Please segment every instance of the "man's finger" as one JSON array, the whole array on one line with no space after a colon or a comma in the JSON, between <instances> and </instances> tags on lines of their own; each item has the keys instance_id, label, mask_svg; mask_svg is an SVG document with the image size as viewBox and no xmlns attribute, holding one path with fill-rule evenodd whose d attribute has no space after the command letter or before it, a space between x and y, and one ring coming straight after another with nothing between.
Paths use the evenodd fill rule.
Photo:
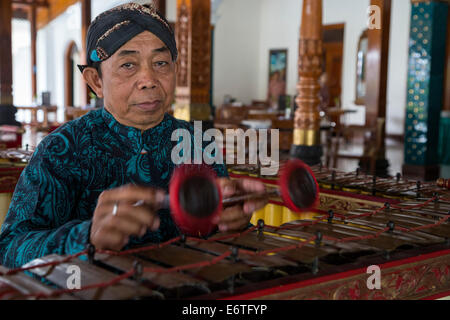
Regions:
<instances>
[{"instance_id":1,"label":"man's finger","mask_svg":"<svg viewBox=\"0 0 450 320\"><path fill-rule=\"evenodd\" d=\"M124 217L130 220L135 221L140 224L146 226L150 228L154 224L155 220L159 220L158 215L149 207L144 205L142 206L135 206L123 203L117 203L117 210L116 215L112 215L113 206L109 205L105 207L105 211L110 212L109 214L114 218L120 217Z\"/></svg>"},{"instance_id":2,"label":"man's finger","mask_svg":"<svg viewBox=\"0 0 450 320\"><path fill-rule=\"evenodd\" d=\"M100 195L99 200L103 203L115 202L135 203L141 200L147 204L151 204L158 207L162 204L165 196L164 190L147 187L144 187L132 185L128 185L113 189L105 191Z\"/></svg>"},{"instance_id":3,"label":"man's finger","mask_svg":"<svg viewBox=\"0 0 450 320\"><path fill-rule=\"evenodd\" d=\"M251 214L260 209L264 208L268 202L268 199L262 199L260 200L250 200L245 202L243 208L244 212L247 214Z\"/></svg>"},{"instance_id":4,"label":"man's finger","mask_svg":"<svg viewBox=\"0 0 450 320\"><path fill-rule=\"evenodd\" d=\"M236 190L236 182L233 180L226 178L218 178L217 181L222 192L223 199L224 198L226 198L230 197L235 194Z\"/></svg>"},{"instance_id":5,"label":"man's finger","mask_svg":"<svg viewBox=\"0 0 450 320\"><path fill-rule=\"evenodd\" d=\"M249 220L245 219L241 219L239 220L238 220L224 224L219 225L219 230L223 232L230 231L238 231L243 230L247 225L248 227Z\"/></svg>"},{"instance_id":6,"label":"man's finger","mask_svg":"<svg viewBox=\"0 0 450 320\"><path fill-rule=\"evenodd\" d=\"M245 215L242 209L242 206L238 205L235 206L226 208L221 213L216 219L217 220L212 222L217 222L217 224L220 224L230 222L241 218Z\"/></svg>"},{"instance_id":7,"label":"man's finger","mask_svg":"<svg viewBox=\"0 0 450 320\"><path fill-rule=\"evenodd\" d=\"M237 179L236 182L237 187L242 191L246 193L255 192L261 192L261 193L266 191L266 188L264 184L260 181L252 179L248 179L244 178L245 179Z\"/></svg>"},{"instance_id":8,"label":"man's finger","mask_svg":"<svg viewBox=\"0 0 450 320\"><path fill-rule=\"evenodd\" d=\"M111 230L101 229L103 230L99 230L93 234L91 241L96 243L96 248L105 250L113 250L118 251L122 249L128 242L129 238L123 234L117 231Z\"/></svg>"},{"instance_id":9,"label":"man's finger","mask_svg":"<svg viewBox=\"0 0 450 320\"><path fill-rule=\"evenodd\" d=\"M105 229L119 232L125 236L129 236L131 235L135 236L140 237L143 229L147 230L147 225L144 225L133 219L130 219L130 217L120 216L111 217L107 222L105 222Z\"/></svg>"}]
</instances>

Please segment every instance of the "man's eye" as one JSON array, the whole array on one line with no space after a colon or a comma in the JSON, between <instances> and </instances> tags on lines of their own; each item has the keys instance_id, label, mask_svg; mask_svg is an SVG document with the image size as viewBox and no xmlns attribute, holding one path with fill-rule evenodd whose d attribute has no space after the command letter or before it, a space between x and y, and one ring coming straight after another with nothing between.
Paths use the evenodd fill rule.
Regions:
<instances>
[{"instance_id":1,"label":"man's eye","mask_svg":"<svg viewBox=\"0 0 450 320\"><path fill-rule=\"evenodd\" d=\"M166 61L157 61L156 63L155 61L155 66L160 67L162 67L168 65L168 62Z\"/></svg>"},{"instance_id":2,"label":"man's eye","mask_svg":"<svg viewBox=\"0 0 450 320\"><path fill-rule=\"evenodd\" d=\"M121 66L121 67L127 69L131 69L134 65L131 63L126 63L122 65Z\"/></svg>"}]
</instances>

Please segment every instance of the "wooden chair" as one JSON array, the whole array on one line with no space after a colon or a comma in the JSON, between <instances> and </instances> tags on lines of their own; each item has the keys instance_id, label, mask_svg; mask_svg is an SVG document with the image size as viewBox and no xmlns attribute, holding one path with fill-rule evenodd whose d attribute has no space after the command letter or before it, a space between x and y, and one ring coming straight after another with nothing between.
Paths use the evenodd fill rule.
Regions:
<instances>
[{"instance_id":1,"label":"wooden chair","mask_svg":"<svg viewBox=\"0 0 450 320\"><path fill-rule=\"evenodd\" d=\"M379 150L382 148L382 141L383 137L380 136L380 129L383 124L383 120L379 119L377 128L373 129L367 128L363 126L346 126L338 122L327 133L327 139L326 143L327 147L326 160L326 166L330 168L337 168L337 159L346 159L359 160L359 164L363 163L368 164L363 168L365 172L369 174L375 174L376 162ZM363 152L360 154L344 154L340 153L341 141L344 140L348 143L356 136L360 137L362 134L363 138Z\"/></svg>"},{"instance_id":2,"label":"wooden chair","mask_svg":"<svg viewBox=\"0 0 450 320\"><path fill-rule=\"evenodd\" d=\"M65 120L66 122L69 121L76 119L86 114L91 111L99 109L97 108L84 108L69 106L68 105L65 109Z\"/></svg>"}]
</instances>

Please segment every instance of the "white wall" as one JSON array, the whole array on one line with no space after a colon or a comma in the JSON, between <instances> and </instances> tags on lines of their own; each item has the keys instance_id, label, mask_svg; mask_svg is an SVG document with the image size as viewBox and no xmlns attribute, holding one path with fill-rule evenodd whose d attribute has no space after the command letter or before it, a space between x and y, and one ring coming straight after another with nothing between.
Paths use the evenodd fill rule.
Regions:
<instances>
[{"instance_id":1,"label":"white wall","mask_svg":"<svg viewBox=\"0 0 450 320\"><path fill-rule=\"evenodd\" d=\"M410 0L394 0L392 6L390 44L387 95L387 125L386 129L388 133L395 134L404 134L404 126L407 100L407 79L409 47L409 36L411 7Z\"/></svg>"},{"instance_id":2,"label":"white wall","mask_svg":"<svg viewBox=\"0 0 450 320\"><path fill-rule=\"evenodd\" d=\"M65 94L64 89L65 73L64 58L67 47L71 41L75 41L77 48L80 50L82 46L81 41L81 6L79 2L67 8L65 12L52 21L46 26L38 31L37 40L37 81L38 101L40 102L41 92L46 91L51 91L51 103L58 106L57 119L60 123L64 121L64 104ZM128 1L92 0L92 21L97 15L106 10L121 3L130 2ZM76 73L77 76L81 77L81 73Z\"/></svg>"},{"instance_id":3,"label":"white wall","mask_svg":"<svg viewBox=\"0 0 450 320\"><path fill-rule=\"evenodd\" d=\"M257 95L257 100L265 100L267 96L269 65L269 51L272 49L288 49L287 69L287 79L286 90L288 95L295 95L298 78L298 73L297 69L298 57L299 35L301 16L302 0L261 0L261 14L259 19L258 36L260 40L260 46L258 51L260 56L258 67L257 84L258 86Z\"/></svg>"},{"instance_id":4,"label":"white wall","mask_svg":"<svg viewBox=\"0 0 450 320\"><path fill-rule=\"evenodd\" d=\"M38 101L40 101L41 92L46 91L51 91L51 103L58 106L57 119L60 122L64 121L64 100L65 96L64 87L65 76L64 61L65 52L70 42L75 41L77 48L81 49L81 8L80 3L76 3L68 8L65 12L52 21L45 27L38 31L37 46L38 76Z\"/></svg>"},{"instance_id":5,"label":"white wall","mask_svg":"<svg viewBox=\"0 0 450 320\"><path fill-rule=\"evenodd\" d=\"M251 0L223 0L219 8L220 18L216 25L214 56L214 104L218 106L222 103L224 94L229 93L245 103L266 98L268 81L268 57L270 49L288 48L287 94L296 95L299 32L303 0L260 0L255 2ZM341 81L342 85L342 107L350 109L357 109L358 113L346 115L347 123L364 124L365 118L365 107L354 105L355 93L356 54L359 37L367 25L367 10L370 0L323 0L323 24L345 23L343 72ZM387 102L387 132L402 135L406 101L406 93L410 7L410 0L395 0L392 7ZM257 46L256 50L250 46Z\"/></svg>"},{"instance_id":6,"label":"white wall","mask_svg":"<svg viewBox=\"0 0 450 320\"><path fill-rule=\"evenodd\" d=\"M260 4L261 0L224 0L220 6L217 13L219 17L215 27L215 38L213 51L214 59L213 69L214 67L213 77L214 105L220 106L225 95L229 94L247 103L258 97L258 82L260 51L259 26L259 21L261 5Z\"/></svg>"},{"instance_id":7,"label":"white wall","mask_svg":"<svg viewBox=\"0 0 450 320\"><path fill-rule=\"evenodd\" d=\"M17 106L26 106L32 104L31 73L31 49L30 26L30 22L25 20L12 19L12 48L13 70L13 104Z\"/></svg>"},{"instance_id":8,"label":"white wall","mask_svg":"<svg viewBox=\"0 0 450 320\"><path fill-rule=\"evenodd\" d=\"M175 22L176 20L176 11L177 0L166 0L166 19L170 22Z\"/></svg>"},{"instance_id":9,"label":"white wall","mask_svg":"<svg viewBox=\"0 0 450 320\"><path fill-rule=\"evenodd\" d=\"M268 75L268 55L270 49L288 48L287 94L296 95L299 30L303 0L212 0L212 20L215 24L213 87L213 101L216 106L222 105L224 95L229 94L245 103L266 98ZM52 102L60 107L57 120L63 121L64 89L64 53L68 43L73 39L81 49L81 7L78 2L39 32L37 45L38 55L38 96L43 91L48 90L52 92ZM342 104L344 108L358 109L359 113L350 115L347 119L349 123L363 124L365 116L364 108L353 105L355 94L355 77L357 44L361 32L366 28L368 0L324 0L323 24L345 23L343 72L342 77ZM388 116L387 129L388 133L403 134L403 128L406 100L410 0L395 0L392 5L391 30L388 82L387 112ZM130 1L124 0L92 0L92 18L111 7ZM167 0L166 10L168 21L176 22L176 0ZM21 63L20 68L28 68Z\"/></svg>"},{"instance_id":10,"label":"white wall","mask_svg":"<svg viewBox=\"0 0 450 320\"><path fill-rule=\"evenodd\" d=\"M348 114L345 119L348 123L361 124L365 124L365 108L361 106L357 106L353 103L355 99L356 73L356 57L358 42L363 30L367 28L367 19L368 21L367 9L370 4L370 0L342 0L338 1L332 0L324 0L323 24L345 23L343 62L342 67L342 80L341 78L342 92L341 99L343 108L348 109L359 110L354 114Z\"/></svg>"}]
</instances>

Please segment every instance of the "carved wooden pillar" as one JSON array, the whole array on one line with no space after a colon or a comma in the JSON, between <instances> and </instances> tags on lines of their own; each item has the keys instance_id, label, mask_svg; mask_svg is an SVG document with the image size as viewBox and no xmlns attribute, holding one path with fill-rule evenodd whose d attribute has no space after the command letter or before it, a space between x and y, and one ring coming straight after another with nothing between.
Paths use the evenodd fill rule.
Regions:
<instances>
[{"instance_id":1,"label":"carved wooden pillar","mask_svg":"<svg viewBox=\"0 0 450 320\"><path fill-rule=\"evenodd\" d=\"M320 101L319 97L320 85L318 80L322 72L322 60L323 56L322 37L322 0L304 0L303 3L301 28L300 32L299 55L298 69L299 75L299 81L297 85L298 94L296 101L298 107L295 113L294 124L294 133L293 144L291 148L291 157L302 159L307 164L312 165L320 163L323 152L320 139L320 122L319 107Z\"/></svg>"},{"instance_id":2,"label":"carved wooden pillar","mask_svg":"<svg viewBox=\"0 0 450 320\"><path fill-rule=\"evenodd\" d=\"M11 30L12 10L12 0L8 0L6 1L1 1L0 4L0 62L1 65L0 72L0 104L12 104L13 100L12 93L12 51L11 36L12 28Z\"/></svg>"},{"instance_id":3,"label":"carved wooden pillar","mask_svg":"<svg viewBox=\"0 0 450 320\"><path fill-rule=\"evenodd\" d=\"M366 111L366 126L370 131L370 137L366 141L363 160L360 161L360 165L363 170L379 176L386 176L389 164L385 157L386 100L388 67L390 28L391 4L391 0L371 0L370 4L380 8L380 29L372 28L368 30L368 42L367 65L366 72L367 76Z\"/></svg>"},{"instance_id":4,"label":"carved wooden pillar","mask_svg":"<svg viewBox=\"0 0 450 320\"><path fill-rule=\"evenodd\" d=\"M87 61L87 42L86 44L87 38L87 32L91 22L91 0L81 0L81 17L82 21L81 26L81 41L82 45L81 56L81 63L86 65ZM82 97L81 102L83 105L87 105L89 103L90 99L89 95L90 91L86 83L82 87Z\"/></svg>"},{"instance_id":5,"label":"carved wooden pillar","mask_svg":"<svg viewBox=\"0 0 450 320\"><path fill-rule=\"evenodd\" d=\"M156 9L165 17L166 17L166 0L153 0L153 4Z\"/></svg>"},{"instance_id":6,"label":"carved wooden pillar","mask_svg":"<svg viewBox=\"0 0 450 320\"><path fill-rule=\"evenodd\" d=\"M35 101L37 97L37 64L36 51L37 29L37 22L36 18L37 14L37 6L33 3L30 7L29 16L31 36L31 72L32 96L32 100Z\"/></svg>"},{"instance_id":7,"label":"carved wooden pillar","mask_svg":"<svg viewBox=\"0 0 450 320\"><path fill-rule=\"evenodd\" d=\"M177 0L177 11L176 32L177 44L179 52L179 61L180 67L177 78L176 99L174 114L175 117L188 121L199 120L211 120L211 108L209 104L210 88L210 84L211 38L211 29L210 25L211 7L211 0Z\"/></svg>"},{"instance_id":8,"label":"carved wooden pillar","mask_svg":"<svg viewBox=\"0 0 450 320\"><path fill-rule=\"evenodd\" d=\"M16 108L13 106L12 85L13 74L12 67L12 49L11 36L12 28L11 30L12 10L12 0L2 0L0 3L0 125L21 125L15 119Z\"/></svg>"}]
</instances>

